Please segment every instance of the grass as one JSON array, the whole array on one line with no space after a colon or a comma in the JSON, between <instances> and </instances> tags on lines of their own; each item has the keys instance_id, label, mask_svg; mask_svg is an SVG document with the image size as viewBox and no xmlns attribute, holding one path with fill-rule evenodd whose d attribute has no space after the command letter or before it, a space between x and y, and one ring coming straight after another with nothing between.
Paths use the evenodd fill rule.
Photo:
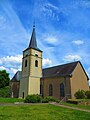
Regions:
<instances>
[{"instance_id":1,"label":"grass","mask_svg":"<svg viewBox=\"0 0 90 120\"><path fill-rule=\"evenodd\" d=\"M0 96L0 103L10 103L19 102L23 102L24 100L23 99L13 98L1 98Z\"/></svg>"},{"instance_id":2,"label":"grass","mask_svg":"<svg viewBox=\"0 0 90 120\"><path fill-rule=\"evenodd\" d=\"M63 102L61 104L72 107L80 108L83 109L90 110L90 105L82 105L76 104L78 105L69 103Z\"/></svg>"},{"instance_id":3,"label":"grass","mask_svg":"<svg viewBox=\"0 0 90 120\"><path fill-rule=\"evenodd\" d=\"M77 120L75 119L80 120L89 120L90 118L90 113L86 112L79 111L66 108L64 108L52 105L46 104L40 105L39 103L38 105L34 104L35 105L21 106L0 106L0 120L55 120L53 119L58 120Z\"/></svg>"}]
</instances>

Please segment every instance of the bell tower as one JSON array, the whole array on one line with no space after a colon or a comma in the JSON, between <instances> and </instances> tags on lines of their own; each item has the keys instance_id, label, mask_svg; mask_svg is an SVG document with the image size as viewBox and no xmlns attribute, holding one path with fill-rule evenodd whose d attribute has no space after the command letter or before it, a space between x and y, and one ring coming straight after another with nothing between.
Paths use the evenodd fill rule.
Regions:
<instances>
[{"instance_id":1,"label":"bell tower","mask_svg":"<svg viewBox=\"0 0 90 120\"><path fill-rule=\"evenodd\" d=\"M22 76L20 82L20 86L19 97L25 98L27 95L34 94L40 94L40 79L42 76L42 52L37 46L36 35L35 30L35 26L34 24L33 29L30 41L28 48L23 51L22 66Z\"/></svg>"}]
</instances>

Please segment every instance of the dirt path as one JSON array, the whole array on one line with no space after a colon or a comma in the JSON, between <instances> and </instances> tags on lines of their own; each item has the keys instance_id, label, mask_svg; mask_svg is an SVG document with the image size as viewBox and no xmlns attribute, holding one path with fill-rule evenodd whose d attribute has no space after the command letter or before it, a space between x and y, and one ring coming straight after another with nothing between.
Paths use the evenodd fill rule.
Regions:
<instances>
[{"instance_id":1,"label":"dirt path","mask_svg":"<svg viewBox=\"0 0 90 120\"><path fill-rule=\"evenodd\" d=\"M90 110L83 109L74 107L64 105L57 103L49 103L53 105L62 107L71 109L76 110L87 112L90 112Z\"/></svg>"}]
</instances>

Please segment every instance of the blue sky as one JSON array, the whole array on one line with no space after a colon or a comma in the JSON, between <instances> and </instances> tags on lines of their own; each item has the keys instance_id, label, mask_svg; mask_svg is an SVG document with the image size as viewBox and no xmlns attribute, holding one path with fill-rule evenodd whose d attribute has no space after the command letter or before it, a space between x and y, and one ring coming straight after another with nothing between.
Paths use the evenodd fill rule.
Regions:
<instances>
[{"instance_id":1,"label":"blue sky","mask_svg":"<svg viewBox=\"0 0 90 120\"><path fill-rule=\"evenodd\" d=\"M36 27L36 34L38 45L38 46L42 51L43 49L43 67L47 67L60 64L71 62L75 61L80 60L84 67L89 77L90 77L90 24L90 1L88 0L35 0L0 0L0 69L6 69L10 74L10 78L14 75L16 71L21 69L22 53L23 50L27 48L29 43L32 31L33 22L35 21Z\"/></svg>"}]
</instances>

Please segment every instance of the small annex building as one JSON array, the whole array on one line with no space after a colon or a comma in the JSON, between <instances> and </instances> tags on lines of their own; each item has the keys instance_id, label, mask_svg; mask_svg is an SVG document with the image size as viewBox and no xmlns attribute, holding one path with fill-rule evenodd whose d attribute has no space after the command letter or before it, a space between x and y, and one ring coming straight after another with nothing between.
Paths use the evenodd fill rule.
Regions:
<instances>
[{"instance_id":1,"label":"small annex building","mask_svg":"<svg viewBox=\"0 0 90 120\"><path fill-rule=\"evenodd\" d=\"M19 89L21 76L21 71L17 71L16 73L11 80L9 85L10 87L10 97L14 98L12 97L17 98L19 97Z\"/></svg>"},{"instance_id":2,"label":"small annex building","mask_svg":"<svg viewBox=\"0 0 90 120\"><path fill-rule=\"evenodd\" d=\"M77 61L70 63L65 64L42 69L42 50L40 50L37 46L36 35L35 31L35 27L34 25L33 29L29 45L23 52L22 66L22 70L20 73L20 71L15 74L10 83L11 93L11 97L15 97L24 98L28 95L33 94L39 94L44 97L48 96L52 96L56 98L61 99L65 97L70 98L74 98L74 93L80 89L87 90L89 90L89 86L88 81L89 79L80 61Z\"/></svg>"}]
</instances>

